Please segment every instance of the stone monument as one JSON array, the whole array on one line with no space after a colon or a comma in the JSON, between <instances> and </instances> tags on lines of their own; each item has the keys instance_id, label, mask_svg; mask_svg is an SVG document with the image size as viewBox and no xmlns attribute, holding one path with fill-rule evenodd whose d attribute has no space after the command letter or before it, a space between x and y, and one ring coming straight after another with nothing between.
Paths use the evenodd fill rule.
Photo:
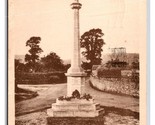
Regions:
<instances>
[{"instance_id":1,"label":"stone monument","mask_svg":"<svg viewBox=\"0 0 155 125\"><path fill-rule=\"evenodd\" d=\"M86 118L90 118L94 121L95 120L100 121L103 123L103 119L98 120L98 116L99 116L103 115L104 111L104 109L101 109L99 104L94 102L94 99L88 94L83 94L85 93L84 88L86 73L84 73L81 67L80 54L80 43L79 38L80 40L79 23L79 11L82 5L83 4L79 3L79 0L74 0L74 1L71 5L71 6L74 11L74 39L71 61L71 66L66 75L67 75L67 96L63 96L56 99L56 103L54 103L52 104L52 108L47 110L47 114L49 115L48 120L48 124L51 125L55 125L54 122L58 123L59 125L58 121L61 121L60 118L64 118L67 123L68 125L69 123L67 122L68 120L66 118L71 118L69 119L78 118L85 118L84 120L87 124L87 122L89 119ZM74 119L73 121L77 120L78 121L80 119ZM96 118L94 119L91 118Z\"/></svg>"},{"instance_id":2,"label":"stone monument","mask_svg":"<svg viewBox=\"0 0 155 125\"><path fill-rule=\"evenodd\" d=\"M71 6L74 11L74 38L72 50L71 62L71 66L66 75L67 75L67 96L71 96L73 92L73 91L77 90L81 93L79 94L84 94L84 86L86 73L84 73L81 67L80 50L80 40L79 42L80 36L80 32L79 28L80 30L79 23L79 9L81 8L82 4L80 4L78 0L74 0L74 3L71 4Z\"/></svg>"}]
</instances>

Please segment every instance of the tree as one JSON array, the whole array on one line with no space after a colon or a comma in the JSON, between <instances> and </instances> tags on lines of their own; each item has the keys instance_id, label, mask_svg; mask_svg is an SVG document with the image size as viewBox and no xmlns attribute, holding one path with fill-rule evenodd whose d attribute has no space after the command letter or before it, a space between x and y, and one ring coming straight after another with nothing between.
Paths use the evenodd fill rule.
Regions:
<instances>
[{"instance_id":1,"label":"tree","mask_svg":"<svg viewBox=\"0 0 155 125\"><path fill-rule=\"evenodd\" d=\"M22 65L22 62L21 64L19 59L15 59L14 62L14 64L15 68L14 66L15 70L15 85L14 83L15 87L15 92L19 91L18 90L18 85L17 87L18 81L18 72L19 74L22 68L21 69Z\"/></svg>"},{"instance_id":2,"label":"tree","mask_svg":"<svg viewBox=\"0 0 155 125\"><path fill-rule=\"evenodd\" d=\"M19 59L15 59L14 62L15 60L15 73L20 72L24 72L25 68L25 65L22 63L21 63Z\"/></svg>"},{"instance_id":3,"label":"tree","mask_svg":"<svg viewBox=\"0 0 155 125\"><path fill-rule=\"evenodd\" d=\"M25 56L25 60L32 69L34 72L36 62L39 60L39 54L44 51L40 48L39 44L41 40L41 38L39 37L32 37L26 42L26 46L30 47L29 54L26 54Z\"/></svg>"},{"instance_id":4,"label":"tree","mask_svg":"<svg viewBox=\"0 0 155 125\"><path fill-rule=\"evenodd\" d=\"M105 34L103 34L101 29L92 29L84 33L81 37L80 42L81 48L83 48L84 49L82 53L82 54L89 62L92 68L92 65L97 65L101 64L102 59L101 58L101 52L103 51L102 48L105 43L103 39L102 40L102 36Z\"/></svg>"},{"instance_id":5,"label":"tree","mask_svg":"<svg viewBox=\"0 0 155 125\"><path fill-rule=\"evenodd\" d=\"M56 71L54 70L58 71L61 70L65 70L65 68L63 64L63 62L57 54L53 52L52 52L45 57L41 58L41 63L43 63L44 67L45 70L50 71L54 71L52 70Z\"/></svg>"}]
</instances>

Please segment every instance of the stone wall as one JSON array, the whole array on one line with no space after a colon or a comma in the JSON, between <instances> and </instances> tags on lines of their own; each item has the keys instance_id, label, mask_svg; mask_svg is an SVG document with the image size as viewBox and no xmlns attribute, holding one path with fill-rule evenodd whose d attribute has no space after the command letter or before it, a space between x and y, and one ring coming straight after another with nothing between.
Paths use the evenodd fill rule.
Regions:
<instances>
[{"instance_id":1,"label":"stone wall","mask_svg":"<svg viewBox=\"0 0 155 125\"><path fill-rule=\"evenodd\" d=\"M100 78L100 79L96 77L91 76L90 79L91 85L95 88L102 91L113 93L128 95L136 97L139 97L139 85L138 83L130 82L132 81L126 78Z\"/></svg>"}]
</instances>

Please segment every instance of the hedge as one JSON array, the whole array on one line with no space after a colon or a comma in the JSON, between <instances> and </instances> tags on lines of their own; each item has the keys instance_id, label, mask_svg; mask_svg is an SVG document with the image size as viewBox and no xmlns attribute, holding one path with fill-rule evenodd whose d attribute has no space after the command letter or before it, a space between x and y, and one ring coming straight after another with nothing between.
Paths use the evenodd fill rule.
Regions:
<instances>
[{"instance_id":1,"label":"hedge","mask_svg":"<svg viewBox=\"0 0 155 125\"><path fill-rule=\"evenodd\" d=\"M64 83L68 80L67 79L64 73L16 73L15 76L15 80L16 84L49 84L60 83Z\"/></svg>"}]
</instances>

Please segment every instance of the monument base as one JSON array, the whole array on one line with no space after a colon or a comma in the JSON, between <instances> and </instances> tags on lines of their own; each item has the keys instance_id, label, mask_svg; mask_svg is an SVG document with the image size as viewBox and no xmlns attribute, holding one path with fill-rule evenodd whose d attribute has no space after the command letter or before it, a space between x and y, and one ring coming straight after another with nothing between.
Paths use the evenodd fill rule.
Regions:
<instances>
[{"instance_id":1,"label":"monument base","mask_svg":"<svg viewBox=\"0 0 155 125\"><path fill-rule=\"evenodd\" d=\"M84 91L85 78L87 75L87 74L82 72L78 72L76 73L68 73L66 74L67 78L67 96L72 96L73 91L77 90L81 93L79 94L84 94L85 90Z\"/></svg>"},{"instance_id":2,"label":"monument base","mask_svg":"<svg viewBox=\"0 0 155 125\"><path fill-rule=\"evenodd\" d=\"M85 100L87 99L72 99L69 101L65 100L61 100L57 99L56 101L57 102L52 104L52 108L47 110L47 114L52 117L95 117L100 116L104 114L104 109L100 108L100 104L96 103L95 103L93 99Z\"/></svg>"},{"instance_id":3,"label":"monument base","mask_svg":"<svg viewBox=\"0 0 155 125\"><path fill-rule=\"evenodd\" d=\"M104 120L103 115L101 118L101 116L99 117L86 117L88 118L84 117L47 117L47 125L104 125Z\"/></svg>"}]
</instances>

